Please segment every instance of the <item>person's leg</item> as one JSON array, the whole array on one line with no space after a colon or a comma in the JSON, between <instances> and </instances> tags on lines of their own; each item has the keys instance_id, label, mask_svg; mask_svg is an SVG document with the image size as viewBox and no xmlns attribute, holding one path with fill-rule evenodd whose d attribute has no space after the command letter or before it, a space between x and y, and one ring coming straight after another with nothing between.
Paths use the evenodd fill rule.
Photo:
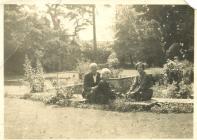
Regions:
<instances>
[{"instance_id":1,"label":"person's leg","mask_svg":"<svg viewBox=\"0 0 197 140\"><path fill-rule=\"evenodd\" d=\"M94 103L95 101L95 97L94 93L90 92L85 93L87 94L87 98L86 98L89 103Z\"/></svg>"},{"instance_id":2,"label":"person's leg","mask_svg":"<svg viewBox=\"0 0 197 140\"><path fill-rule=\"evenodd\" d=\"M86 91L83 91L82 93L82 97L86 99L87 99L87 96Z\"/></svg>"},{"instance_id":3,"label":"person's leg","mask_svg":"<svg viewBox=\"0 0 197 140\"><path fill-rule=\"evenodd\" d=\"M131 100L138 101L140 100L140 93L138 92L130 92L129 94L128 92L127 98Z\"/></svg>"},{"instance_id":4,"label":"person's leg","mask_svg":"<svg viewBox=\"0 0 197 140\"><path fill-rule=\"evenodd\" d=\"M150 100L151 99L153 94L153 90L152 89L148 89L144 91L143 91L141 95L142 102L143 101Z\"/></svg>"}]
</instances>

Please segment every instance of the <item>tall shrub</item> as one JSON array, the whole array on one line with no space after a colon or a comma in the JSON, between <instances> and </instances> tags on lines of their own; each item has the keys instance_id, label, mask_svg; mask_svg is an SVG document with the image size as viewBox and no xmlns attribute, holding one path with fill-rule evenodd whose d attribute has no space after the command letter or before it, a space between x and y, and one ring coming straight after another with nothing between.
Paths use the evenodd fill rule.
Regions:
<instances>
[{"instance_id":1,"label":"tall shrub","mask_svg":"<svg viewBox=\"0 0 197 140\"><path fill-rule=\"evenodd\" d=\"M33 73L33 69L31 65L31 61L29 59L27 55L25 55L25 61L23 65L24 69L24 73L25 71L24 76L26 81L31 82Z\"/></svg>"},{"instance_id":2,"label":"tall shrub","mask_svg":"<svg viewBox=\"0 0 197 140\"><path fill-rule=\"evenodd\" d=\"M35 68L32 67L31 62L26 54L25 59L25 63L23 64L25 73L24 72L25 80L29 83L30 87L30 92L32 93L39 92L43 92L44 90L44 75L43 68L39 59L37 59L36 66Z\"/></svg>"}]
</instances>

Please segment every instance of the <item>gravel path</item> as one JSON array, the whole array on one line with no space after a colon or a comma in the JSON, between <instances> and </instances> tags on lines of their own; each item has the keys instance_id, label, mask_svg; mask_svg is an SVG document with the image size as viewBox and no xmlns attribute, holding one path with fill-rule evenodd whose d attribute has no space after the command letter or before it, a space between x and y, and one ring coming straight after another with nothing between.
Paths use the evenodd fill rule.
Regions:
<instances>
[{"instance_id":1,"label":"gravel path","mask_svg":"<svg viewBox=\"0 0 197 140\"><path fill-rule=\"evenodd\" d=\"M191 138L193 134L193 114L158 114L142 112L134 113L123 113L107 111L95 110L88 109L66 108L56 108L52 106L46 106L42 103L19 99L9 98L5 98L5 138L27 138L93 138Z\"/></svg>"}]
</instances>

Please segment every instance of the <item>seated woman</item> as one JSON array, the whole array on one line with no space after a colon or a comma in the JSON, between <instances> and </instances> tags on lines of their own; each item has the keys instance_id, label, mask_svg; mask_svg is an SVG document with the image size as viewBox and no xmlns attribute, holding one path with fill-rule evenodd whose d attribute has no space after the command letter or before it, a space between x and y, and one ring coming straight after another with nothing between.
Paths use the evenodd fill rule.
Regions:
<instances>
[{"instance_id":1,"label":"seated woman","mask_svg":"<svg viewBox=\"0 0 197 140\"><path fill-rule=\"evenodd\" d=\"M110 76L111 72L109 69L105 68L103 70L102 68L101 75L101 79L98 84L92 91L92 92L88 98L90 103L103 104L105 104L109 102L110 100L115 99L115 96L113 92L110 87L109 83L107 82Z\"/></svg>"},{"instance_id":2,"label":"seated woman","mask_svg":"<svg viewBox=\"0 0 197 140\"><path fill-rule=\"evenodd\" d=\"M139 101L143 101L150 100L153 94L152 88L151 90L150 87L150 83L153 81L150 81L147 75L144 70L145 68L145 64L140 62L136 64L136 68L139 74L140 75L136 77L134 81L126 95L127 95L127 98L132 100Z\"/></svg>"}]
</instances>

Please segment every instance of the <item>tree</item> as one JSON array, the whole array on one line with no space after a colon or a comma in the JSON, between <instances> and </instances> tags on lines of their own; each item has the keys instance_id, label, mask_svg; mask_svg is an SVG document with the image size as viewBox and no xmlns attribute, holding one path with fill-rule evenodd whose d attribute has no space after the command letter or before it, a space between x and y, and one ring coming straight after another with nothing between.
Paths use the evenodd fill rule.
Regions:
<instances>
[{"instance_id":1,"label":"tree","mask_svg":"<svg viewBox=\"0 0 197 140\"><path fill-rule=\"evenodd\" d=\"M137 13L133 7L131 6L119 6L117 11L116 20L116 33L115 37L116 37L114 48L114 49L121 64L126 64L124 63L130 62L132 65L138 61L142 61L146 62L150 65L154 65L158 66L162 64L163 58L163 56L162 45L160 41L161 39L161 35L160 26L157 21L153 20L148 21L140 18L140 13ZM157 61L152 61L155 60Z\"/></svg>"},{"instance_id":2,"label":"tree","mask_svg":"<svg viewBox=\"0 0 197 140\"><path fill-rule=\"evenodd\" d=\"M30 60L32 61L32 65L35 66L38 58L43 64L43 67L46 68L46 71L56 71L69 70L74 68L80 58L81 53L80 46L78 42L78 33L86 27L87 25L92 24L89 18L91 15L91 9L90 5L45 5L47 10L40 13L35 5L25 5L21 6L15 5L5 5L5 18L4 22L5 26L5 71L6 73L11 72L19 74L23 74L23 69L22 65L24 62L25 54L28 54ZM69 27L65 26L64 22L70 22L73 28L71 29L72 33L68 32ZM15 69L13 69L13 65L16 65Z\"/></svg>"},{"instance_id":3,"label":"tree","mask_svg":"<svg viewBox=\"0 0 197 140\"><path fill-rule=\"evenodd\" d=\"M4 62L5 74L20 73L21 75L23 71L23 67L22 65L24 62L25 53L24 52L25 48L23 48L23 46L26 34L27 28L25 27L27 27L25 23L26 17L21 10L23 7L24 6L12 5L5 5L4 10L4 39ZM21 65L16 65L16 64L20 64ZM15 66L14 70L13 67L13 66Z\"/></svg>"},{"instance_id":4,"label":"tree","mask_svg":"<svg viewBox=\"0 0 197 140\"><path fill-rule=\"evenodd\" d=\"M173 43L177 43L182 44L182 49L187 50L191 50L194 46L194 9L187 5L164 5L160 6L156 5L137 5L139 6L135 6L136 11L141 12L141 17L142 19L150 21L151 20L155 20L159 23L162 34L162 43L164 43L164 49L167 50Z\"/></svg>"}]
</instances>

